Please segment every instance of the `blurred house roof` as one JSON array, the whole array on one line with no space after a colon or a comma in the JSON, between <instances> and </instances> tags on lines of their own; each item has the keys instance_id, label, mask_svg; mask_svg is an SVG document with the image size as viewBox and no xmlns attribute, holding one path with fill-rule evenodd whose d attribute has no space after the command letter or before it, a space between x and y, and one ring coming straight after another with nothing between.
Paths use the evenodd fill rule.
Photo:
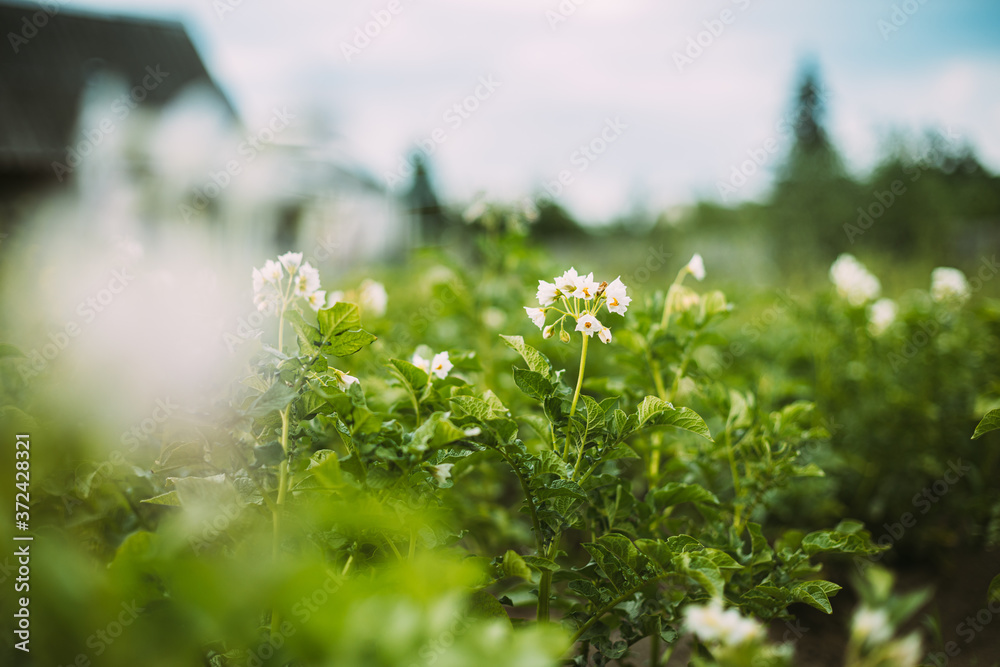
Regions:
<instances>
[{"instance_id":1,"label":"blurred house roof","mask_svg":"<svg viewBox=\"0 0 1000 667\"><path fill-rule=\"evenodd\" d=\"M21 174L51 170L51 161L64 159L67 147L74 135L81 100L89 79L98 72L106 72L121 78L130 90L137 86L156 68L168 74L146 93L142 105L160 107L191 83L201 83L216 91L228 111L236 117L231 105L209 74L182 24L175 22L69 11L64 4L28 5L0 1L0 24L5 44L0 49L0 173Z\"/></svg>"}]
</instances>

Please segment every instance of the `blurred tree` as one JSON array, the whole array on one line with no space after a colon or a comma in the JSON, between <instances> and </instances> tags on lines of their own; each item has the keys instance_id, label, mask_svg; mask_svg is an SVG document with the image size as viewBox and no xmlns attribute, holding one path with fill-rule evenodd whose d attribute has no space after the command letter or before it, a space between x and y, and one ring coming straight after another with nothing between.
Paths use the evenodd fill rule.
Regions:
<instances>
[{"instance_id":1,"label":"blurred tree","mask_svg":"<svg viewBox=\"0 0 1000 667\"><path fill-rule=\"evenodd\" d=\"M416 225L419 242L423 244L433 244L439 242L447 229L448 221L430 177L423 153L417 151L411 159L414 167L412 184L404 197L404 204L408 213Z\"/></svg>"},{"instance_id":2,"label":"blurred tree","mask_svg":"<svg viewBox=\"0 0 1000 667\"><path fill-rule=\"evenodd\" d=\"M849 244L842 228L857 205L858 187L848 174L824 126L827 96L822 86L816 66L811 64L803 68L794 102L791 126L794 140L786 159L779 169L770 199L772 233L777 257L787 262L800 260L800 252L789 252L790 249L805 252L825 260L833 256Z\"/></svg>"},{"instance_id":3,"label":"blurred tree","mask_svg":"<svg viewBox=\"0 0 1000 667\"><path fill-rule=\"evenodd\" d=\"M536 204L538 213L537 218L530 228L531 235L540 238L546 238L564 236L576 236L584 232L572 215L556 202L546 198L538 198Z\"/></svg>"}]
</instances>

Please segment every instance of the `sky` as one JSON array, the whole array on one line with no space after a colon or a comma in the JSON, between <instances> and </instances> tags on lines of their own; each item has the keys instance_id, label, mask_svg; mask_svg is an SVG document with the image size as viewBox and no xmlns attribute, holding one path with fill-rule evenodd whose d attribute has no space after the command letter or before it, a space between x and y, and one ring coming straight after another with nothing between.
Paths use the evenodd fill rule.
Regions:
<instances>
[{"instance_id":1,"label":"sky","mask_svg":"<svg viewBox=\"0 0 1000 667\"><path fill-rule=\"evenodd\" d=\"M853 172L862 176L876 164L892 131L915 137L933 128L955 142L972 144L983 163L1000 172L1000 4L993 0L841 0L835 3L788 0L477 0L299 0L265 3L260 0L75 0L72 8L183 20L209 68L250 129L264 125L278 107L296 114L303 128L320 129L341 155L398 190L404 187L405 159L416 144L427 146L435 183L446 200L462 205L481 197L505 201L545 192L585 221L607 220L641 205L654 211L705 199L722 200L719 183L741 184L724 194L727 202L764 197L790 140L779 124L789 116L794 89L804 63L815 63L826 88L829 132ZM732 178L741 165L750 176Z\"/></svg>"}]
</instances>

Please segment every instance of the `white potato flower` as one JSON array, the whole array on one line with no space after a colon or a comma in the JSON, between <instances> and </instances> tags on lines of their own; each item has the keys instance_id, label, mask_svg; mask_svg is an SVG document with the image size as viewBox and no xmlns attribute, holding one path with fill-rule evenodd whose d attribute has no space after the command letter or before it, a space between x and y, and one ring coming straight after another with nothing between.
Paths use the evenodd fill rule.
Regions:
<instances>
[{"instance_id":1,"label":"white potato flower","mask_svg":"<svg viewBox=\"0 0 1000 667\"><path fill-rule=\"evenodd\" d=\"M708 642L718 642L724 645L739 645L761 637L763 633L762 627L755 619L743 617L736 609L725 610L720 600L716 599L705 605L688 605L684 611L686 629L695 634L702 640Z\"/></svg>"},{"instance_id":2,"label":"white potato flower","mask_svg":"<svg viewBox=\"0 0 1000 667\"><path fill-rule=\"evenodd\" d=\"M303 253L288 252L278 257L278 259L281 264L287 271L290 276L295 274L302 263Z\"/></svg>"},{"instance_id":3,"label":"white potato flower","mask_svg":"<svg viewBox=\"0 0 1000 667\"><path fill-rule=\"evenodd\" d=\"M885 332L892 324L896 318L898 310L897 304L893 300L886 298L881 298L870 306L868 315L869 323L868 328L870 333L875 336L878 336Z\"/></svg>"},{"instance_id":4,"label":"white potato flower","mask_svg":"<svg viewBox=\"0 0 1000 667\"><path fill-rule=\"evenodd\" d=\"M706 272L704 262L702 257L699 253L695 253L689 262L686 266L687 271L698 281L702 281L706 276Z\"/></svg>"},{"instance_id":5,"label":"white potato flower","mask_svg":"<svg viewBox=\"0 0 1000 667\"><path fill-rule=\"evenodd\" d=\"M592 337L594 333L599 331L604 328L602 323L595 317L589 314L585 314L578 318L575 330L583 333L588 336Z\"/></svg>"},{"instance_id":6,"label":"white potato flower","mask_svg":"<svg viewBox=\"0 0 1000 667\"><path fill-rule=\"evenodd\" d=\"M600 285L593 280L593 272L585 276L579 276L576 281L575 289L572 294L573 297L588 300L593 299Z\"/></svg>"},{"instance_id":7,"label":"white potato flower","mask_svg":"<svg viewBox=\"0 0 1000 667\"><path fill-rule=\"evenodd\" d=\"M265 282L277 284L282 279L283 275L281 264L273 260L267 260L261 270L262 275Z\"/></svg>"},{"instance_id":8,"label":"white potato flower","mask_svg":"<svg viewBox=\"0 0 1000 667\"><path fill-rule=\"evenodd\" d=\"M293 293L297 296L306 298L311 294L320 288L320 279L318 271L307 262L298 268L298 272L294 279Z\"/></svg>"},{"instance_id":9,"label":"white potato flower","mask_svg":"<svg viewBox=\"0 0 1000 667\"><path fill-rule=\"evenodd\" d=\"M555 284L539 279L536 297L541 306L548 306L555 302L560 295L560 290Z\"/></svg>"},{"instance_id":10,"label":"white potato flower","mask_svg":"<svg viewBox=\"0 0 1000 667\"><path fill-rule=\"evenodd\" d=\"M431 361L424 358L418 353L414 353L411 359L411 363L415 366L419 368L429 375L431 371Z\"/></svg>"},{"instance_id":11,"label":"white potato flower","mask_svg":"<svg viewBox=\"0 0 1000 667\"><path fill-rule=\"evenodd\" d=\"M453 365L450 361L448 351L437 353L431 362L430 368L432 373L440 379L444 379L453 367Z\"/></svg>"},{"instance_id":12,"label":"white potato flower","mask_svg":"<svg viewBox=\"0 0 1000 667\"><path fill-rule=\"evenodd\" d=\"M624 315L632 299L626 295L627 288L621 281L619 276L606 287L605 294L607 301L607 306L609 311L617 314Z\"/></svg>"},{"instance_id":13,"label":"white potato flower","mask_svg":"<svg viewBox=\"0 0 1000 667\"><path fill-rule=\"evenodd\" d=\"M261 292L264 286L265 281L262 273L260 269L253 268L252 275L253 287L253 291L255 296Z\"/></svg>"},{"instance_id":14,"label":"white potato flower","mask_svg":"<svg viewBox=\"0 0 1000 667\"><path fill-rule=\"evenodd\" d=\"M385 288L381 283L369 279L362 282L359 289L359 297L360 305L365 312L379 318L384 315L387 308L388 296Z\"/></svg>"},{"instance_id":15,"label":"white potato flower","mask_svg":"<svg viewBox=\"0 0 1000 667\"><path fill-rule=\"evenodd\" d=\"M563 275L554 279L556 288L565 294L571 294L576 290L579 277L574 267L571 267L569 270L565 271Z\"/></svg>"},{"instance_id":16,"label":"white potato flower","mask_svg":"<svg viewBox=\"0 0 1000 667\"><path fill-rule=\"evenodd\" d=\"M546 316L546 312L544 308L523 307L531 321L540 329L544 329Z\"/></svg>"},{"instance_id":17,"label":"white potato flower","mask_svg":"<svg viewBox=\"0 0 1000 667\"><path fill-rule=\"evenodd\" d=\"M963 272L955 268L939 267L933 270L931 276L931 297L938 302L952 300L963 304L970 296L969 284Z\"/></svg>"},{"instance_id":18,"label":"white potato flower","mask_svg":"<svg viewBox=\"0 0 1000 667\"><path fill-rule=\"evenodd\" d=\"M852 306L859 307L878 297L881 290L880 281L872 274L852 255L846 253L839 256L831 266L830 271L830 277L841 297L846 299Z\"/></svg>"},{"instance_id":19,"label":"white potato flower","mask_svg":"<svg viewBox=\"0 0 1000 667\"><path fill-rule=\"evenodd\" d=\"M341 371L334 369L336 373L335 377L339 388L343 391L348 391L349 387L354 384L359 382L358 378Z\"/></svg>"},{"instance_id":20,"label":"white potato flower","mask_svg":"<svg viewBox=\"0 0 1000 667\"><path fill-rule=\"evenodd\" d=\"M320 310L325 306L326 300L326 291L322 290L317 290L306 296L306 301L313 310L318 312Z\"/></svg>"},{"instance_id":21,"label":"white potato flower","mask_svg":"<svg viewBox=\"0 0 1000 667\"><path fill-rule=\"evenodd\" d=\"M915 667L920 664L923 653L922 644L919 634L915 632L908 635L904 638L894 643L888 653L888 658L895 667Z\"/></svg>"},{"instance_id":22,"label":"white potato flower","mask_svg":"<svg viewBox=\"0 0 1000 667\"><path fill-rule=\"evenodd\" d=\"M598 334L601 341L606 344L611 342L612 338L611 330L607 327L603 327Z\"/></svg>"},{"instance_id":23,"label":"white potato flower","mask_svg":"<svg viewBox=\"0 0 1000 667\"><path fill-rule=\"evenodd\" d=\"M336 290L338 291L329 292L327 299L331 307L337 303L342 302L346 300L346 296L344 292L340 290Z\"/></svg>"},{"instance_id":24,"label":"white potato flower","mask_svg":"<svg viewBox=\"0 0 1000 667\"><path fill-rule=\"evenodd\" d=\"M446 463L448 464L441 464L430 466L430 471L435 480L439 485L442 484L451 477L451 471L455 464Z\"/></svg>"},{"instance_id":25,"label":"white potato flower","mask_svg":"<svg viewBox=\"0 0 1000 667\"><path fill-rule=\"evenodd\" d=\"M855 613L852 620L852 632L859 640L871 646L878 646L891 638L893 632L887 612L883 609L874 609L862 605Z\"/></svg>"}]
</instances>

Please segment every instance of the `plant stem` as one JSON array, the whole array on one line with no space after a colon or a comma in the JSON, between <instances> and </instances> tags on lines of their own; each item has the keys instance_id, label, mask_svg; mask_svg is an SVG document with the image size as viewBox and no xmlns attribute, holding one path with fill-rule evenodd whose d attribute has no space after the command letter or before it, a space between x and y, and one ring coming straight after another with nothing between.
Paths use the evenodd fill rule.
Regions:
<instances>
[{"instance_id":1,"label":"plant stem","mask_svg":"<svg viewBox=\"0 0 1000 667\"><path fill-rule=\"evenodd\" d=\"M283 458L279 467L279 482L277 498L272 513L273 533L272 556L276 565L279 558L281 533L281 512L287 491L288 481L288 447L289 413L291 405L289 403L281 413L282 427L281 443L283 452ZM280 616L276 609L272 609L271 622L271 635L276 636L281 623Z\"/></svg>"},{"instance_id":2,"label":"plant stem","mask_svg":"<svg viewBox=\"0 0 1000 667\"><path fill-rule=\"evenodd\" d=\"M740 533L741 510L742 508L739 502L741 494L741 487L739 473L735 460L735 456L729 431L725 430L725 439L728 459L734 487L734 528Z\"/></svg>"},{"instance_id":3,"label":"plant stem","mask_svg":"<svg viewBox=\"0 0 1000 667\"><path fill-rule=\"evenodd\" d=\"M567 459L571 434L571 420L574 415L581 391L585 370L589 338L586 334L581 334L583 340L582 344L580 368L573 398L571 404L567 426L566 438L562 457L564 461ZM580 445L582 450L583 444Z\"/></svg>"},{"instance_id":4,"label":"plant stem","mask_svg":"<svg viewBox=\"0 0 1000 667\"><path fill-rule=\"evenodd\" d=\"M660 648L659 641L660 639L659 634L654 632L651 636L650 649L650 667L659 667L660 662L659 658Z\"/></svg>"}]
</instances>

